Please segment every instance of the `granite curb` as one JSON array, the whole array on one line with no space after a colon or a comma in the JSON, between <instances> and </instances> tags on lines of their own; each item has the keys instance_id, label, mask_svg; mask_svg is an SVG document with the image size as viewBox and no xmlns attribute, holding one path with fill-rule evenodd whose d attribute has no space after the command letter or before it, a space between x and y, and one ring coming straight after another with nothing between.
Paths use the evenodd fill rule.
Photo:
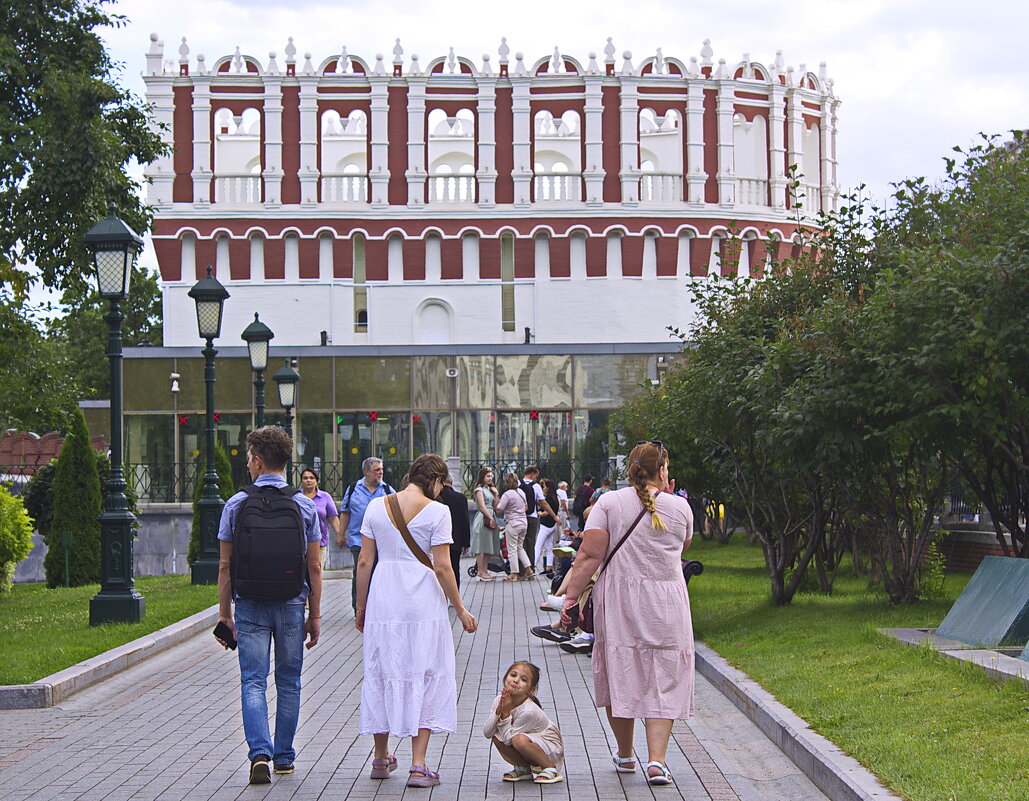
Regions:
<instances>
[{"instance_id":1,"label":"granite curb","mask_svg":"<svg viewBox=\"0 0 1029 801\"><path fill-rule=\"evenodd\" d=\"M216 624L218 617L218 604L151 633L27 685L0 686L0 710L44 708L57 705L73 693L90 686L161 651L181 642Z\"/></svg>"},{"instance_id":2,"label":"granite curb","mask_svg":"<svg viewBox=\"0 0 1029 801\"><path fill-rule=\"evenodd\" d=\"M828 739L812 730L806 721L775 699L773 695L702 643L696 642L696 669L716 687L792 760L824 794L835 801L900 801L900 797L883 787L876 777L855 759L844 752Z\"/></svg>"}]
</instances>

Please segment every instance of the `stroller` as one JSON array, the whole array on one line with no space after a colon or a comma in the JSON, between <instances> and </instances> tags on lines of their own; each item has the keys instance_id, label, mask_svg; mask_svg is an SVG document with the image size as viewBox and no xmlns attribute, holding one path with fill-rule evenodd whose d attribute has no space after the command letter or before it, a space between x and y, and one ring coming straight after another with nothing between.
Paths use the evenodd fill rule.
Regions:
<instances>
[{"instance_id":1,"label":"stroller","mask_svg":"<svg viewBox=\"0 0 1029 801\"><path fill-rule=\"evenodd\" d=\"M488 561L488 570L492 573L501 573L510 574L510 568L506 543L506 538L501 530L501 556L491 556ZM477 576L478 571L477 564L473 564L467 568L467 575L473 578Z\"/></svg>"}]
</instances>

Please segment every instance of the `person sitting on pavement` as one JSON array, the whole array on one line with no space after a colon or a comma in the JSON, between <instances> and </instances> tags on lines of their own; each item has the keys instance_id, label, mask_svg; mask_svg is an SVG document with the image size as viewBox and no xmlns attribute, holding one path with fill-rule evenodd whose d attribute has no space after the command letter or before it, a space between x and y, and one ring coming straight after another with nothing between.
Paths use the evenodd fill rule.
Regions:
<instances>
[{"instance_id":1,"label":"person sitting on pavement","mask_svg":"<svg viewBox=\"0 0 1029 801\"><path fill-rule=\"evenodd\" d=\"M483 729L484 736L491 740L503 759L515 767L503 775L504 782L531 780L538 784L551 784L564 781L558 770L564 754L563 739L556 725L548 718L536 696L540 678L540 669L527 661L516 661L506 671L501 692L494 702Z\"/></svg>"}]
</instances>

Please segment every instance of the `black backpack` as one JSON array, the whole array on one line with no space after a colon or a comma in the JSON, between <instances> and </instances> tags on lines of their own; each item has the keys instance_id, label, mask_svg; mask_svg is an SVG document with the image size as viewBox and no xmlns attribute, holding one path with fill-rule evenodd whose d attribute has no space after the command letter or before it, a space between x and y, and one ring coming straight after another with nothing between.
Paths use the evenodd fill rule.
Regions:
<instances>
[{"instance_id":1,"label":"black backpack","mask_svg":"<svg viewBox=\"0 0 1029 801\"><path fill-rule=\"evenodd\" d=\"M581 485L577 491L572 507L572 514L576 516L581 516L588 506L593 490L592 486L586 485Z\"/></svg>"},{"instance_id":2,"label":"black backpack","mask_svg":"<svg viewBox=\"0 0 1029 801\"><path fill-rule=\"evenodd\" d=\"M233 550L230 565L233 592L241 599L256 601L286 601L297 597L304 588L306 576L307 543L303 518L298 503L292 498L298 491L290 486L251 485L241 489L247 495L240 507L233 533Z\"/></svg>"},{"instance_id":3,"label":"black backpack","mask_svg":"<svg viewBox=\"0 0 1029 801\"><path fill-rule=\"evenodd\" d=\"M538 482L523 482L520 483L520 488L526 499L526 516L532 516L536 511L536 498L534 488Z\"/></svg>"}]
</instances>

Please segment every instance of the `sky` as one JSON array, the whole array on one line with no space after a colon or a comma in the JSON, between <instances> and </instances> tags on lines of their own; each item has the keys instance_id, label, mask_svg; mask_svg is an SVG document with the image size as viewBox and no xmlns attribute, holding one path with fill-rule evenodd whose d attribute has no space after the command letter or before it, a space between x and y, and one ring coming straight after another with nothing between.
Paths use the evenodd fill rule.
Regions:
<instances>
[{"instance_id":1,"label":"sky","mask_svg":"<svg viewBox=\"0 0 1029 801\"><path fill-rule=\"evenodd\" d=\"M664 55L688 62L709 38L715 56L733 64L749 53L751 59L769 65L781 49L787 65L816 72L824 61L839 100L838 155L841 190L846 191L864 184L870 197L883 202L890 193L890 183L919 175L938 181L943 175L943 159L953 147L973 145L979 132L1000 133L1029 126L1029 67L1024 57L1029 18L1029 1L997 0L973 4L963 0L792 0L787 4L753 0L713 3L708 0L635 0L617 3L610 0L522 0L506 4L466 0L291 0L120 0L109 7L128 19L125 25L102 32L126 87L143 96L142 72L151 31L165 42L165 57L177 60L180 41L186 36L192 62L202 52L208 65L237 47L265 63L273 50L282 68L287 37L293 36L299 59L311 51L315 65L345 47L373 64L376 53L383 53L389 66L397 37L404 49L405 65L416 52L422 65L450 50L479 64L487 51L496 66L501 37L506 37L512 54L523 52L528 63L553 53L555 47L585 63L591 50L602 60L607 38L612 37L620 61L623 50L632 51L634 64L661 48ZM154 260L149 248L141 263Z\"/></svg>"}]
</instances>

